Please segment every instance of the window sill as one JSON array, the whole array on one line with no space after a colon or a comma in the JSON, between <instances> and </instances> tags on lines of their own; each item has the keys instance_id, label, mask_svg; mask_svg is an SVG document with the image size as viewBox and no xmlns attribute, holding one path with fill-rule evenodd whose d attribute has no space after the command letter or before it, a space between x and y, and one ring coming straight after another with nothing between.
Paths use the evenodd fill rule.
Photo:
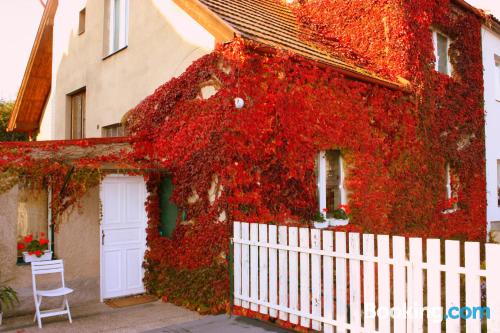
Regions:
<instances>
[{"instance_id":1,"label":"window sill","mask_svg":"<svg viewBox=\"0 0 500 333\"><path fill-rule=\"evenodd\" d=\"M128 48L128 45L125 46L107 55L102 58L103 61L109 58L118 53L119 53Z\"/></svg>"},{"instance_id":2,"label":"window sill","mask_svg":"<svg viewBox=\"0 0 500 333\"><path fill-rule=\"evenodd\" d=\"M460 210L457 208L453 208L451 209L443 210L442 213L443 215L447 215L452 214Z\"/></svg>"},{"instance_id":3,"label":"window sill","mask_svg":"<svg viewBox=\"0 0 500 333\"><path fill-rule=\"evenodd\" d=\"M324 229L330 227L334 227L345 226L349 224L349 219L333 219L329 218L331 219L326 219L326 221L324 222L314 222L314 227L318 229Z\"/></svg>"}]
</instances>

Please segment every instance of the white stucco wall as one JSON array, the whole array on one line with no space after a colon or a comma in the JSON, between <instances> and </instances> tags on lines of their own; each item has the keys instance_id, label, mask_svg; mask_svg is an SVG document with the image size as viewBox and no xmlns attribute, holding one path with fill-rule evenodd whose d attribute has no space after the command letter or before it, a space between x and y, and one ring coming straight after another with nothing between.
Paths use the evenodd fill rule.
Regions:
<instances>
[{"instance_id":1,"label":"white stucco wall","mask_svg":"<svg viewBox=\"0 0 500 333\"><path fill-rule=\"evenodd\" d=\"M482 32L482 41L483 55L485 96L486 126L486 167L487 189L487 219L490 228L492 222L500 222L500 208L498 205L498 192L497 161L500 160L500 103L495 96L495 55L500 58L500 36L488 29L483 27Z\"/></svg>"},{"instance_id":2,"label":"white stucco wall","mask_svg":"<svg viewBox=\"0 0 500 333\"><path fill-rule=\"evenodd\" d=\"M55 21L54 34L53 78L51 94L42 121L38 140L68 139L69 130L67 119L69 94L84 87L86 88L86 122L85 127L86 137L101 137L101 127L120 122L124 114L134 107L144 98L154 92L157 87L183 72L195 60L212 51L215 46L215 38L171 0L130 0L128 46L127 48L105 59L105 0L73 0L60 2ZM86 7L86 32L78 36L78 28L79 11Z\"/></svg>"}]
</instances>

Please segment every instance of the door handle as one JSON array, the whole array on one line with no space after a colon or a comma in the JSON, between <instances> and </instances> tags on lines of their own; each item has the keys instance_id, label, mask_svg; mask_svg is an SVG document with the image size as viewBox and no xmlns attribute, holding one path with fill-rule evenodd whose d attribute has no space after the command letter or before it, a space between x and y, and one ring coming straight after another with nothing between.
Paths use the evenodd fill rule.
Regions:
<instances>
[{"instance_id":1,"label":"door handle","mask_svg":"<svg viewBox=\"0 0 500 333\"><path fill-rule=\"evenodd\" d=\"M103 229L102 231L102 238L101 236L102 240L102 245L104 245L105 234Z\"/></svg>"}]
</instances>

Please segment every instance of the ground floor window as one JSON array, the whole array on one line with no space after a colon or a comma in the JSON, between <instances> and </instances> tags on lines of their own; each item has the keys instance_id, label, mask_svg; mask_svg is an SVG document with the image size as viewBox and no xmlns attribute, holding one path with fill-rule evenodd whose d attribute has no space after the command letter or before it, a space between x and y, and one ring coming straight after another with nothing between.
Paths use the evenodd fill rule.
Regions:
<instances>
[{"instance_id":1,"label":"ground floor window","mask_svg":"<svg viewBox=\"0 0 500 333\"><path fill-rule=\"evenodd\" d=\"M319 208L326 218L334 218L333 213L339 209L341 205L347 205L347 195L344 185L345 173L344 162L340 150L327 150L319 153L317 161L317 170L318 190Z\"/></svg>"},{"instance_id":2,"label":"ground floor window","mask_svg":"<svg viewBox=\"0 0 500 333\"><path fill-rule=\"evenodd\" d=\"M52 233L51 226L49 222L49 191L46 189L33 189L27 186L19 185L19 193L17 211L17 240L18 258L23 257L23 252L35 252L34 248L38 249L42 248L48 250L53 250L51 241L52 237ZM22 262L19 258L18 262Z\"/></svg>"}]
</instances>

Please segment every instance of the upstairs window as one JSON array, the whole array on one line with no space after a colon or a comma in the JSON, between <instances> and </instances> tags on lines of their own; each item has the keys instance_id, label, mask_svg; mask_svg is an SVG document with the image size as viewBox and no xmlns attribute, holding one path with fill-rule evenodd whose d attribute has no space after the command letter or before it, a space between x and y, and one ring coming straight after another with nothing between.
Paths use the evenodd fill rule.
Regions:
<instances>
[{"instance_id":1,"label":"upstairs window","mask_svg":"<svg viewBox=\"0 0 500 333\"><path fill-rule=\"evenodd\" d=\"M435 61L435 70L441 73L451 76L452 70L449 57L449 47L450 43L449 38L445 35L438 31L433 31L433 38Z\"/></svg>"},{"instance_id":2,"label":"upstairs window","mask_svg":"<svg viewBox=\"0 0 500 333\"><path fill-rule=\"evenodd\" d=\"M498 205L500 208L500 160L497 160L497 199Z\"/></svg>"},{"instance_id":3,"label":"upstairs window","mask_svg":"<svg viewBox=\"0 0 500 333\"><path fill-rule=\"evenodd\" d=\"M495 99L500 102L500 56L495 55L495 79L494 77L495 83Z\"/></svg>"},{"instance_id":4,"label":"upstairs window","mask_svg":"<svg viewBox=\"0 0 500 333\"><path fill-rule=\"evenodd\" d=\"M126 47L128 43L128 28L129 6L129 0L109 0L109 14L108 19L109 27L108 25L109 33L109 43L108 54L114 53Z\"/></svg>"},{"instance_id":5,"label":"upstairs window","mask_svg":"<svg viewBox=\"0 0 500 333\"><path fill-rule=\"evenodd\" d=\"M121 137L125 136L125 131L124 126L120 123L110 125L102 127L102 137Z\"/></svg>"},{"instance_id":6,"label":"upstairs window","mask_svg":"<svg viewBox=\"0 0 500 333\"><path fill-rule=\"evenodd\" d=\"M86 93L84 89L70 95L70 134L71 132L70 139L81 139L85 137L85 120L86 98Z\"/></svg>"},{"instance_id":7,"label":"upstairs window","mask_svg":"<svg viewBox=\"0 0 500 333\"><path fill-rule=\"evenodd\" d=\"M80 11L79 16L78 34L80 35L84 33L85 32L86 16L86 10L85 8Z\"/></svg>"},{"instance_id":8,"label":"upstairs window","mask_svg":"<svg viewBox=\"0 0 500 333\"><path fill-rule=\"evenodd\" d=\"M347 196L344 184L345 175L342 155L339 150L328 150L319 153L317 164L317 169L319 208L321 212L323 212L327 219L333 218L333 212L339 209L340 205L347 205Z\"/></svg>"}]
</instances>

